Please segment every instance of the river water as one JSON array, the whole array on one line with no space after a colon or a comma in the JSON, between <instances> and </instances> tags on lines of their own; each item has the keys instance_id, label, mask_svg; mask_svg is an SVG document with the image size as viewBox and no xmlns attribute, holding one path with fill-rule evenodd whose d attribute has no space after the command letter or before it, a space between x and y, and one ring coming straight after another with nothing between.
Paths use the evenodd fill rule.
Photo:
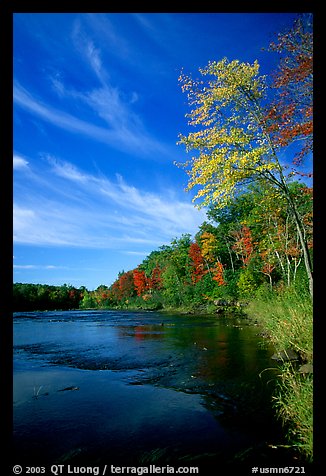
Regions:
<instances>
[{"instance_id":1,"label":"river water","mask_svg":"<svg viewBox=\"0 0 326 476\"><path fill-rule=\"evenodd\" d=\"M284 455L277 446L283 438L280 423L276 421L271 403L271 395L275 386L277 371L271 357L273 351L259 335L260 329L248 320L238 317L192 316L150 312L97 311L35 312L14 314L14 454L15 461L36 465L45 464L74 464L159 465L198 466L210 464L221 465L242 462L248 465L281 460Z\"/></svg>"}]
</instances>

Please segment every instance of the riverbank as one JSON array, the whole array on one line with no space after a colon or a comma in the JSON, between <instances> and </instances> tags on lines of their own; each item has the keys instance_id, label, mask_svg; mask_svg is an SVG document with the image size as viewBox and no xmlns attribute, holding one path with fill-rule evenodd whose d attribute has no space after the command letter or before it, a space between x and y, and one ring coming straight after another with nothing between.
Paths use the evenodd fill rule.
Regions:
<instances>
[{"instance_id":1,"label":"riverbank","mask_svg":"<svg viewBox=\"0 0 326 476\"><path fill-rule=\"evenodd\" d=\"M276 350L275 359L280 369L278 390L274 398L274 403L278 417L282 420L289 445L294 448L310 462L313 460L313 315L312 302L308 293L290 288L262 294L250 302L246 309L248 316L256 321L262 327L264 336L272 342Z\"/></svg>"},{"instance_id":2,"label":"riverbank","mask_svg":"<svg viewBox=\"0 0 326 476\"><path fill-rule=\"evenodd\" d=\"M135 311L144 311L171 312L179 314L198 315L205 315L216 316L217 314L234 313L238 313L244 316L246 315L245 310L248 302L238 301L234 299L212 299L204 301L200 303L193 303L183 304L176 306L164 304L160 301L157 301L155 298L147 300L146 301L138 298L131 299L123 302L119 305L115 306L111 306L107 309Z\"/></svg>"}]
</instances>

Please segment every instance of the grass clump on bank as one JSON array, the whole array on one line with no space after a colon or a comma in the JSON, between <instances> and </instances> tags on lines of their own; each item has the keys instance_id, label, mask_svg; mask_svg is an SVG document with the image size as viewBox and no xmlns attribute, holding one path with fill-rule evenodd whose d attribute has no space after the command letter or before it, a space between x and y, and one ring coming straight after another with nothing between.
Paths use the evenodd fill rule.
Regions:
<instances>
[{"instance_id":1,"label":"grass clump on bank","mask_svg":"<svg viewBox=\"0 0 326 476\"><path fill-rule=\"evenodd\" d=\"M309 463L313 459L313 374L303 375L293 369L292 364L286 363L283 366L280 378L279 388L279 392L275 397L275 404L278 414L286 425L287 429L287 436L289 443L299 451Z\"/></svg>"},{"instance_id":2,"label":"grass clump on bank","mask_svg":"<svg viewBox=\"0 0 326 476\"><path fill-rule=\"evenodd\" d=\"M249 317L255 318L262 327L273 344L277 352L292 349L299 355L300 363L313 364L313 315L312 302L307 290L291 288L280 288L272 291L264 289L259 291L249 305L247 310ZM312 461L313 457L313 373L300 373L300 365L296 363L284 362L280 367L280 376L276 394L274 398L277 413L286 428L286 433L289 444L298 450L307 461Z\"/></svg>"}]
</instances>

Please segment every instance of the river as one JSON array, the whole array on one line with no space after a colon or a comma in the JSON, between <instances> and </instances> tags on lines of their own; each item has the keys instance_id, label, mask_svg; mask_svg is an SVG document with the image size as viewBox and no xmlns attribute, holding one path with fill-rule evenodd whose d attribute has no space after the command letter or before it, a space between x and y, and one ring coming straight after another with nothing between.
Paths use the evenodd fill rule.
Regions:
<instances>
[{"instance_id":1,"label":"river","mask_svg":"<svg viewBox=\"0 0 326 476\"><path fill-rule=\"evenodd\" d=\"M277 371L271 357L273 350L259 335L260 329L247 319L234 316L193 316L151 312L107 311L90 311L40 312L14 313L14 460L34 465L49 464L76 464L157 465L198 466L243 463L247 465L283 461L284 453L278 446L282 439L282 432L271 404L271 397L277 377ZM290 464L287 454L285 463Z\"/></svg>"}]
</instances>

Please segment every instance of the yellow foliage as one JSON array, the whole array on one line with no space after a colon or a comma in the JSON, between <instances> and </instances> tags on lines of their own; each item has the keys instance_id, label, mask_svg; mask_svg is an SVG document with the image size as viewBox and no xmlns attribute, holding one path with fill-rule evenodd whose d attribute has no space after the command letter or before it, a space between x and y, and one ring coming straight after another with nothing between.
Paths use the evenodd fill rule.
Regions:
<instances>
[{"instance_id":1,"label":"yellow foliage","mask_svg":"<svg viewBox=\"0 0 326 476\"><path fill-rule=\"evenodd\" d=\"M217 244L217 240L215 236L211 233L207 232L204 232L200 237L201 245L202 243L201 251L202 255L204 258L208 263L212 263L215 261L214 252L215 251L216 253Z\"/></svg>"},{"instance_id":2,"label":"yellow foliage","mask_svg":"<svg viewBox=\"0 0 326 476\"><path fill-rule=\"evenodd\" d=\"M221 208L228 204L240 187L246 185L249 180L260 178L269 178L273 173L281 170L280 165L270 143L269 138L264 129L263 115L259 105L260 100L265 96L265 76L258 76L260 66L256 60L253 64L239 62L238 60L230 61L225 58L218 62L209 62L207 67L199 70L203 77L209 76L209 80L195 80L182 73L179 79L182 84L182 90L187 93L189 104L192 108L188 115L190 119L189 124L197 129L186 136L180 135L179 144L184 144L187 151L196 150L200 153L182 165L186 169L189 176L187 191L196 187L200 188L192 201L202 200L200 206L207 205L213 202L216 206Z\"/></svg>"}]
</instances>

